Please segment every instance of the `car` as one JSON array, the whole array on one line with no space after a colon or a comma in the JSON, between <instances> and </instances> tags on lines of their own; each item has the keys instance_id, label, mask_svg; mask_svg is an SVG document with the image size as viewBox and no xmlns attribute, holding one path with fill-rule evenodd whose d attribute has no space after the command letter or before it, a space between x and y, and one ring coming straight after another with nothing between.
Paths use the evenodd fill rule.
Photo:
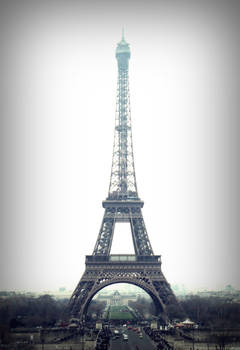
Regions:
<instances>
[{"instance_id":1,"label":"car","mask_svg":"<svg viewBox=\"0 0 240 350\"><path fill-rule=\"evenodd\" d=\"M113 334L113 338L111 339L118 339L120 336L120 332L118 330L114 330L112 334Z\"/></svg>"},{"instance_id":2,"label":"car","mask_svg":"<svg viewBox=\"0 0 240 350\"><path fill-rule=\"evenodd\" d=\"M124 341L128 341L128 335L127 334L123 334L123 339Z\"/></svg>"},{"instance_id":3,"label":"car","mask_svg":"<svg viewBox=\"0 0 240 350\"><path fill-rule=\"evenodd\" d=\"M139 338L143 338L143 334L141 333L139 333Z\"/></svg>"}]
</instances>

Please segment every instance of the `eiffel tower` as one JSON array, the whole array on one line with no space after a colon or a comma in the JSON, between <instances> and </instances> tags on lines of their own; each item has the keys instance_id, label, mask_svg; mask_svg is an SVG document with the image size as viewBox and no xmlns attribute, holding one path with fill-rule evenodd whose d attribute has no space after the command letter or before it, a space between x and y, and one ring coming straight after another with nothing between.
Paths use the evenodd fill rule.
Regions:
<instances>
[{"instance_id":1,"label":"eiffel tower","mask_svg":"<svg viewBox=\"0 0 240 350\"><path fill-rule=\"evenodd\" d=\"M109 285L119 283L129 283L141 288L149 294L155 305L157 316L161 315L161 318L167 320L167 310L169 305L178 305L176 298L161 270L161 255L154 255L147 232L141 210L144 204L138 195L134 164L131 123L128 71L130 52L129 44L125 41L124 34L121 40L117 45L116 52L116 57L118 66L117 102L115 124L113 153L110 183L108 195L107 199L102 202L103 207L105 210L102 222L95 246L92 255L86 256L86 268L84 273L71 297L69 304L70 315L84 320L89 304L94 296L103 288ZM115 225L117 222L126 222L130 223L132 237L135 254L129 255L110 255Z\"/></svg>"}]
</instances>

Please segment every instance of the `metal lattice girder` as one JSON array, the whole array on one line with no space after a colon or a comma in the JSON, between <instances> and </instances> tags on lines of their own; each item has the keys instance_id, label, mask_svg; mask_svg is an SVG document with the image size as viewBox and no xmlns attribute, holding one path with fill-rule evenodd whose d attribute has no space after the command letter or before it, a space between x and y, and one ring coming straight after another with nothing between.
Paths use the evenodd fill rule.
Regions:
<instances>
[{"instance_id":1,"label":"metal lattice girder","mask_svg":"<svg viewBox=\"0 0 240 350\"><path fill-rule=\"evenodd\" d=\"M103 205L108 205L105 210L104 216L100 230L94 250L92 255L108 255L110 254L113 237L114 233L115 223L118 222L130 222L131 231L135 253L137 255L153 255L153 251L149 240L141 210L143 203L138 201L130 203L123 201L122 202L116 201L109 202L105 201Z\"/></svg>"},{"instance_id":2,"label":"metal lattice girder","mask_svg":"<svg viewBox=\"0 0 240 350\"><path fill-rule=\"evenodd\" d=\"M141 218L134 218L131 220L131 224L132 234L135 240L136 249L137 251L136 255L153 255L153 252L146 230L142 216Z\"/></svg>"},{"instance_id":3,"label":"metal lattice girder","mask_svg":"<svg viewBox=\"0 0 240 350\"><path fill-rule=\"evenodd\" d=\"M69 308L72 315L80 313L79 312L79 306L84 304L88 298L89 297L89 293L94 285L94 281L85 281L84 278L82 278L71 297L69 305Z\"/></svg>"},{"instance_id":4,"label":"metal lattice girder","mask_svg":"<svg viewBox=\"0 0 240 350\"><path fill-rule=\"evenodd\" d=\"M115 221L114 217L109 217L108 214L108 210L106 210L105 213L100 230L96 244L94 249L94 253L92 254L103 255L108 255L110 254L111 244L113 236Z\"/></svg>"}]
</instances>

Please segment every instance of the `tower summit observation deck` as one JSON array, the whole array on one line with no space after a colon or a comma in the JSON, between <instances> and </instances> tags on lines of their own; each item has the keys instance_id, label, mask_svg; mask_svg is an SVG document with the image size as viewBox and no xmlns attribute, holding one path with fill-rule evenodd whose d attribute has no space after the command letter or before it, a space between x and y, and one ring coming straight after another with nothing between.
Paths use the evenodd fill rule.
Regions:
<instances>
[{"instance_id":1,"label":"tower summit observation deck","mask_svg":"<svg viewBox=\"0 0 240 350\"><path fill-rule=\"evenodd\" d=\"M128 60L129 60L131 55L130 52L129 44L125 41L124 34L125 33L122 33L122 37L121 41L117 44L116 53L116 57L118 61L118 64L120 64L122 60L122 62L124 66L124 68L128 68ZM127 64L127 67L126 66Z\"/></svg>"}]
</instances>

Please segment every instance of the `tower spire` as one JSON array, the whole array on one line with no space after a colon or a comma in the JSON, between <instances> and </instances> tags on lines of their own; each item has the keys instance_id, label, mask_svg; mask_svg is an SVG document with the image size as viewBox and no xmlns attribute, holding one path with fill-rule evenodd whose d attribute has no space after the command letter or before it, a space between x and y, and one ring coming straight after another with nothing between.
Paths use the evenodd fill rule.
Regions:
<instances>
[{"instance_id":1,"label":"tower spire","mask_svg":"<svg viewBox=\"0 0 240 350\"><path fill-rule=\"evenodd\" d=\"M124 31L122 31L122 40L117 44L116 53L116 57L118 64L118 74L117 97L115 121L114 142L112 164L110 183L108 197L108 199L122 200L131 199L138 199L137 187L136 180L133 154L132 135L130 100L129 89L128 66L130 55L130 50L129 45L124 38Z\"/></svg>"}]
</instances>

